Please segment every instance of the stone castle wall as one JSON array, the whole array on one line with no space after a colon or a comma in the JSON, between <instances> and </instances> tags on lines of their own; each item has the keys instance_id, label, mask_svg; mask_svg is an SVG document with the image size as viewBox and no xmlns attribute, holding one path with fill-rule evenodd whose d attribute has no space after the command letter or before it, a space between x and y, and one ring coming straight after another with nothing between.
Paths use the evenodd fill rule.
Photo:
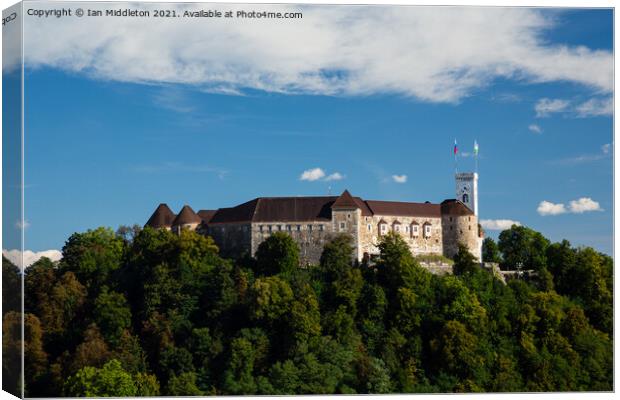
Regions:
<instances>
[{"instance_id":1,"label":"stone castle wall","mask_svg":"<svg viewBox=\"0 0 620 400\"><path fill-rule=\"evenodd\" d=\"M206 233L213 238L220 250L220 254L225 257L234 257L236 258L245 255L253 255L250 231L251 229L251 224L247 223L229 223L225 224L213 224L208 226Z\"/></svg>"},{"instance_id":2,"label":"stone castle wall","mask_svg":"<svg viewBox=\"0 0 620 400\"><path fill-rule=\"evenodd\" d=\"M318 263L323 250L324 245L333 237L333 225L331 221L305 221L281 222L274 221L268 222L252 223L251 232L251 255L255 254L260 244L274 233L279 231L288 233L298 245L300 252L300 260L303 265Z\"/></svg>"},{"instance_id":3,"label":"stone castle wall","mask_svg":"<svg viewBox=\"0 0 620 400\"><path fill-rule=\"evenodd\" d=\"M444 255L450 258L454 257L458 251L458 243L464 244L475 257L480 260L481 256L480 240L478 232L478 223L477 219L474 215L462 216L443 215L441 220L442 224Z\"/></svg>"},{"instance_id":4,"label":"stone castle wall","mask_svg":"<svg viewBox=\"0 0 620 400\"><path fill-rule=\"evenodd\" d=\"M399 233L408 245L413 255L428 254L443 254L443 234L440 218L422 217L411 217L389 216L373 215L375 216L362 217L363 223L360 224L360 242L361 254L378 254L378 246L381 236L391 231ZM429 237L425 237L424 228L425 224L430 224L431 229L431 233ZM385 232L380 232L380 224L381 220L387 224ZM417 223L418 229L417 235L413 234L412 223ZM395 224L396 220L400 224Z\"/></svg>"}]
</instances>

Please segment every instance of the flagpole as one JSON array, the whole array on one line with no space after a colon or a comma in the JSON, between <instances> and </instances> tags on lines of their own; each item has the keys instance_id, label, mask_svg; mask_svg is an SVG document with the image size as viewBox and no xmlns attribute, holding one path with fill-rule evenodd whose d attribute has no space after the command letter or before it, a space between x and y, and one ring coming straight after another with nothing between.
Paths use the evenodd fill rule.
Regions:
<instances>
[{"instance_id":1,"label":"flagpole","mask_svg":"<svg viewBox=\"0 0 620 400\"><path fill-rule=\"evenodd\" d=\"M475 167L475 172L477 175L478 171L478 162L479 146L477 142L477 140L475 140L474 143L474 149Z\"/></svg>"},{"instance_id":2,"label":"flagpole","mask_svg":"<svg viewBox=\"0 0 620 400\"><path fill-rule=\"evenodd\" d=\"M458 150L457 141L455 137L454 145L453 154L454 152L454 156L455 174L459 173L458 172L458 168L457 157Z\"/></svg>"}]
</instances>

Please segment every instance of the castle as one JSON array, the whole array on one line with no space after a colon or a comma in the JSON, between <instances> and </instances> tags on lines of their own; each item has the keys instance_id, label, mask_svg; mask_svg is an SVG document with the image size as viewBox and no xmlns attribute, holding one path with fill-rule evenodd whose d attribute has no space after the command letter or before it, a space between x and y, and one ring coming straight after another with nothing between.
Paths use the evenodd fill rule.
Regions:
<instances>
[{"instance_id":1,"label":"castle","mask_svg":"<svg viewBox=\"0 0 620 400\"><path fill-rule=\"evenodd\" d=\"M178 232L182 229L193 230L212 237L224 256L254 255L259 245L273 233L280 231L288 233L299 246L302 262L309 264L318 263L324 246L335 234L346 233L352 235L356 258L360 260L378 253L378 244L381 237L391 231L401 235L414 255L442 255L451 258L457 253L459 243L464 244L474 256L480 259L483 232L478 223L477 173L456 173L456 199L448 199L439 204L425 203L367 200L351 195L347 189L339 196L305 197L260 197L234 207L214 210L201 210L196 212L186 204L176 216L166 204L159 205L146 224L154 228L162 228Z\"/></svg>"}]
</instances>

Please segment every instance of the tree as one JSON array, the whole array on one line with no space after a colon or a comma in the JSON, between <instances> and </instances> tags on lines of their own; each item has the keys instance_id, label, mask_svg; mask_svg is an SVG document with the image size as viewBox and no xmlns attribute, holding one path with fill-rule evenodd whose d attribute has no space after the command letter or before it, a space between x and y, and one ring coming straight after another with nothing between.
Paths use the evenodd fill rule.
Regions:
<instances>
[{"instance_id":1,"label":"tree","mask_svg":"<svg viewBox=\"0 0 620 400\"><path fill-rule=\"evenodd\" d=\"M483 241L482 248L482 261L486 262L499 263L501 262L501 258L499 248L496 242L490 237L486 237Z\"/></svg>"},{"instance_id":2,"label":"tree","mask_svg":"<svg viewBox=\"0 0 620 400\"><path fill-rule=\"evenodd\" d=\"M101 368L89 367L88 366L81 369L67 380L64 387L64 395L74 397L118 397L135 396L137 393L137 388L131 375L124 370L118 360L111 360Z\"/></svg>"},{"instance_id":3,"label":"tree","mask_svg":"<svg viewBox=\"0 0 620 400\"><path fill-rule=\"evenodd\" d=\"M454 258L454 262L453 269L455 275L461 275L470 273L474 272L479 268L479 264L474 256L471 254L466 246L460 243L459 243L458 247L458 251Z\"/></svg>"},{"instance_id":4,"label":"tree","mask_svg":"<svg viewBox=\"0 0 620 400\"><path fill-rule=\"evenodd\" d=\"M546 266L546 251L550 243L543 235L529 228L522 226L513 225L510 229L502 231L499 236L499 241L498 246L503 256L503 261L502 265L503 269L508 269L512 270L521 269L531 269L538 271Z\"/></svg>"},{"instance_id":5,"label":"tree","mask_svg":"<svg viewBox=\"0 0 620 400\"><path fill-rule=\"evenodd\" d=\"M124 249L124 240L118 236L110 228L99 228L83 233L74 233L67 241L62 250L63 257L60 264L62 271L69 271L74 272L79 281L86 285L90 289L92 289L91 294L96 295L100 287L105 283L109 285L112 273L120 268Z\"/></svg>"},{"instance_id":6,"label":"tree","mask_svg":"<svg viewBox=\"0 0 620 400\"><path fill-rule=\"evenodd\" d=\"M95 301L94 314L95 320L103 335L112 345L118 344L123 331L129 327L131 322L131 312L124 296L120 293L110 291L104 286L101 292Z\"/></svg>"},{"instance_id":7,"label":"tree","mask_svg":"<svg viewBox=\"0 0 620 400\"><path fill-rule=\"evenodd\" d=\"M276 232L260 244L256 253L256 260L257 274L267 276L279 274L290 275L293 271L299 267L299 249L295 241L287 234L283 232Z\"/></svg>"},{"instance_id":8,"label":"tree","mask_svg":"<svg viewBox=\"0 0 620 400\"><path fill-rule=\"evenodd\" d=\"M167 386L166 395L171 396L200 396L204 393L197 387L196 382L196 374L193 372L186 372L179 375L172 375L168 382Z\"/></svg>"},{"instance_id":9,"label":"tree","mask_svg":"<svg viewBox=\"0 0 620 400\"><path fill-rule=\"evenodd\" d=\"M260 319L270 322L276 321L290 311L293 298L293 293L291 288L287 282L276 276L271 276L257 279L250 289L250 303L251 315L253 318Z\"/></svg>"},{"instance_id":10,"label":"tree","mask_svg":"<svg viewBox=\"0 0 620 400\"><path fill-rule=\"evenodd\" d=\"M19 311L21 308L21 280L19 268L2 255L2 305L3 315L10 311Z\"/></svg>"}]
</instances>

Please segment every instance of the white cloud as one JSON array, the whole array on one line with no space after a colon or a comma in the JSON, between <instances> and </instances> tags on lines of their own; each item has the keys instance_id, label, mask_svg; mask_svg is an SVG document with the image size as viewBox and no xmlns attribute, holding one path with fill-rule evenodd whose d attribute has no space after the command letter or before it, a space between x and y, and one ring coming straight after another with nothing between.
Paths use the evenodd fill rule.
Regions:
<instances>
[{"instance_id":1,"label":"white cloud","mask_svg":"<svg viewBox=\"0 0 620 400\"><path fill-rule=\"evenodd\" d=\"M326 174L325 173L322 168L312 168L314 169L305 170L302 174L301 173L300 180L305 181L315 181L324 178Z\"/></svg>"},{"instance_id":2,"label":"white cloud","mask_svg":"<svg viewBox=\"0 0 620 400\"><path fill-rule=\"evenodd\" d=\"M610 96L606 98L593 98L577 106L576 109L577 114L579 117L602 116L613 116L613 100Z\"/></svg>"},{"instance_id":3,"label":"white cloud","mask_svg":"<svg viewBox=\"0 0 620 400\"><path fill-rule=\"evenodd\" d=\"M22 229L26 229L30 227L30 223L26 220L23 221L19 220L15 222L15 227L20 230Z\"/></svg>"},{"instance_id":4,"label":"white cloud","mask_svg":"<svg viewBox=\"0 0 620 400\"><path fill-rule=\"evenodd\" d=\"M248 88L272 92L332 95L365 95L381 93L393 93L432 102L456 102L497 79L509 79L527 83L567 81L584 85L600 93L611 93L613 89L613 55L610 51L552 44L546 39L557 20L537 8L518 8L366 6L348 7L298 5L257 5L253 7L258 11L303 12L303 19L248 19L244 20L188 18L169 19L151 18L62 19L25 17L27 34L24 45L26 66L33 68L47 66L106 80L158 84L181 83L212 92L238 94ZM197 9L195 4L175 4L168 7L180 12ZM155 4L136 3L133 8L152 10L160 6ZM215 5L211 8L224 11L234 9L233 5ZM108 5L92 3L90 9L105 9Z\"/></svg>"},{"instance_id":5,"label":"white cloud","mask_svg":"<svg viewBox=\"0 0 620 400\"><path fill-rule=\"evenodd\" d=\"M566 213L565 205L561 203L555 204L548 201L541 201L536 211L542 216L555 215Z\"/></svg>"},{"instance_id":6,"label":"white cloud","mask_svg":"<svg viewBox=\"0 0 620 400\"><path fill-rule=\"evenodd\" d=\"M34 252L30 250L26 250L23 254L23 261L26 268L28 267L43 257L46 257L53 261L59 261L62 257L62 253L57 250L49 250L37 252ZM10 261L14 264L19 267L22 261L21 256L21 251L16 249L14 250L7 250L3 249L2 254Z\"/></svg>"},{"instance_id":7,"label":"white cloud","mask_svg":"<svg viewBox=\"0 0 620 400\"><path fill-rule=\"evenodd\" d=\"M317 181L319 180L328 182L331 181L338 181L344 179L346 176L338 172L335 172L328 175L326 173L322 168L316 167L318 168L314 168L306 170L301 174L299 179L302 181Z\"/></svg>"},{"instance_id":8,"label":"white cloud","mask_svg":"<svg viewBox=\"0 0 620 400\"><path fill-rule=\"evenodd\" d=\"M341 180L345 178L345 176L337 172L335 172L324 178L326 179L323 180L328 181L336 181Z\"/></svg>"},{"instance_id":9,"label":"white cloud","mask_svg":"<svg viewBox=\"0 0 620 400\"><path fill-rule=\"evenodd\" d=\"M609 154L611 149L611 145L612 144L608 143L601 146L601 150L603 154Z\"/></svg>"},{"instance_id":10,"label":"white cloud","mask_svg":"<svg viewBox=\"0 0 620 400\"><path fill-rule=\"evenodd\" d=\"M483 228L489 230L505 230L509 229L514 225L520 226L521 224L520 222L508 219L498 219L494 220L490 219L482 220L481 219L480 223Z\"/></svg>"},{"instance_id":11,"label":"white cloud","mask_svg":"<svg viewBox=\"0 0 620 400\"><path fill-rule=\"evenodd\" d=\"M533 124L529 125L528 129L532 132L537 134L541 134L543 131L540 127L540 126L536 124Z\"/></svg>"},{"instance_id":12,"label":"white cloud","mask_svg":"<svg viewBox=\"0 0 620 400\"><path fill-rule=\"evenodd\" d=\"M571 201L569 204L569 208L570 212L574 213L578 213L580 214L586 212L599 211L603 211L599 203L595 201L590 198L583 197L579 199Z\"/></svg>"},{"instance_id":13,"label":"white cloud","mask_svg":"<svg viewBox=\"0 0 620 400\"><path fill-rule=\"evenodd\" d=\"M539 214L543 216L564 214L565 213L581 214L585 212L599 211L603 211L598 202L586 197L582 197L577 200L573 200L569 202L569 206L567 207L562 203L555 204L547 201L540 202L537 210Z\"/></svg>"},{"instance_id":14,"label":"white cloud","mask_svg":"<svg viewBox=\"0 0 620 400\"><path fill-rule=\"evenodd\" d=\"M536 117L546 117L553 113L556 113L566 111L570 103L566 100L560 99L554 99L542 98L535 104Z\"/></svg>"},{"instance_id":15,"label":"white cloud","mask_svg":"<svg viewBox=\"0 0 620 400\"><path fill-rule=\"evenodd\" d=\"M408 178L406 174L405 176L404 174L402 175L392 175L392 178L394 182L399 183L406 183Z\"/></svg>"}]
</instances>

